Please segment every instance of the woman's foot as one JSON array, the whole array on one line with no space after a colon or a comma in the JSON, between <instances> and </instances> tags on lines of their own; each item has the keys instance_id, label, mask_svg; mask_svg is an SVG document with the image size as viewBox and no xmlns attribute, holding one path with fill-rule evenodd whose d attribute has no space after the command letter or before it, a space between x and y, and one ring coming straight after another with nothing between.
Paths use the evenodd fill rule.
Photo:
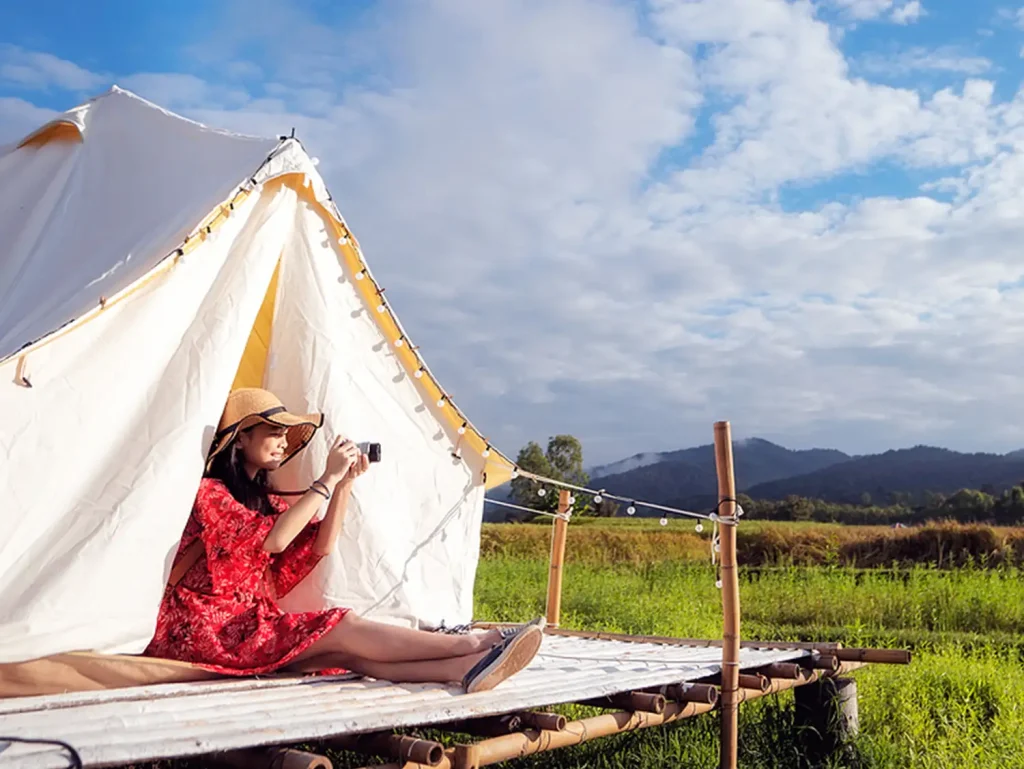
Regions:
<instances>
[{"instance_id":1,"label":"woman's foot","mask_svg":"<svg viewBox=\"0 0 1024 769\"><path fill-rule=\"evenodd\" d=\"M529 623L508 636L483 656L468 672L462 680L462 685L468 694L492 689L511 676L528 666L539 650L543 636L541 629L537 624Z\"/></svg>"}]
</instances>

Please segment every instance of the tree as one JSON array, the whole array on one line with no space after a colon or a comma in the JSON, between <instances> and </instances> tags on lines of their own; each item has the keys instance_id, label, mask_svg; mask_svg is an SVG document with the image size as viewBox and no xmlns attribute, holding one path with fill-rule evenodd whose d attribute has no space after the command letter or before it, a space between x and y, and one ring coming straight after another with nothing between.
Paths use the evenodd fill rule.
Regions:
<instances>
[{"instance_id":1,"label":"tree","mask_svg":"<svg viewBox=\"0 0 1024 769\"><path fill-rule=\"evenodd\" d=\"M579 486L586 486L590 478L583 468L583 450L579 440L571 435L557 435L550 438L545 452L537 442L531 441L521 449L517 457L517 466L522 470L545 477ZM528 478L520 477L513 480L511 496L514 504L540 511L556 512L558 504L558 491ZM592 512L593 498L586 494L576 493L572 511L573 515L584 515ZM607 507L602 502L595 514L602 515L614 515L617 506Z\"/></svg>"}]
</instances>

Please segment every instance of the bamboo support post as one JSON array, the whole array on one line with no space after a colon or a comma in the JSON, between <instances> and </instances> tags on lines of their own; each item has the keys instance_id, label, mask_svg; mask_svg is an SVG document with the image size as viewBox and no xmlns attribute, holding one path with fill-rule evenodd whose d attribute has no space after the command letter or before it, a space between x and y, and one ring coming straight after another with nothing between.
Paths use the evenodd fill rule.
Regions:
<instances>
[{"instance_id":1,"label":"bamboo support post","mask_svg":"<svg viewBox=\"0 0 1024 769\"><path fill-rule=\"evenodd\" d=\"M740 643L740 618L739 589L736 552L736 529L734 525L725 524L720 527L720 567L721 571L723 619L720 769L736 769L738 748L738 711ZM735 498L736 494L730 424L722 420L714 424L714 442L718 482L719 516L726 518L734 517L736 510Z\"/></svg>"},{"instance_id":2,"label":"bamboo support post","mask_svg":"<svg viewBox=\"0 0 1024 769\"><path fill-rule=\"evenodd\" d=\"M806 676L806 669L795 663L787 663L775 662L758 669L758 673L768 678L800 679Z\"/></svg>"},{"instance_id":3,"label":"bamboo support post","mask_svg":"<svg viewBox=\"0 0 1024 769\"><path fill-rule=\"evenodd\" d=\"M613 709L618 709L631 712L640 712L658 714L664 713L666 708L666 698L663 694L637 691L614 694L606 697L583 700L579 704L595 707Z\"/></svg>"},{"instance_id":4,"label":"bamboo support post","mask_svg":"<svg viewBox=\"0 0 1024 769\"><path fill-rule=\"evenodd\" d=\"M389 758L426 766L436 766L442 761L444 754L444 747L438 742L402 735L386 733L375 733L334 740L330 744L334 747L361 753L385 756Z\"/></svg>"},{"instance_id":5,"label":"bamboo support post","mask_svg":"<svg viewBox=\"0 0 1024 769\"><path fill-rule=\"evenodd\" d=\"M211 763L235 769L333 769L333 764L327 757L313 753L289 748L272 747L274 748L249 748L216 753L209 756Z\"/></svg>"},{"instance_id":6,"label":"bamboo support post","mask_svg":"<svg viewBox=\"0 0 1024 769\"><path fill-rule=\"evenodd\" d=\"M562 591L563 570L568 522L562 517L556 517L553 522L549 577L548 586L546 612L546 627L557 627L559 622ZM558 512L563 515L570 510L570 492L566 489L562 489L559 494Z\"/></svg>"}]
</instances>

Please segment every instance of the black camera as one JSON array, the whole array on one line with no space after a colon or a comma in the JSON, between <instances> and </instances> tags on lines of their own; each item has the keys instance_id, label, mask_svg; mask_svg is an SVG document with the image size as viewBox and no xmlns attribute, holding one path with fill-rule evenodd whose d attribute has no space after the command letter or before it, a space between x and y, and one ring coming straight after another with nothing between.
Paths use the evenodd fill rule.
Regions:
<instances>
[{"instance_id":1,"label":"black camera","mask_svg":"<svg viewBox=\"0 0 1024 769\"><path fill-rule=\"evenodd\" d=\"M373 463L380 462L381 456L381 444L372 442L363 442L356 444L361 453L368 457L369 462Z\"/></svg>"}]
</instances>

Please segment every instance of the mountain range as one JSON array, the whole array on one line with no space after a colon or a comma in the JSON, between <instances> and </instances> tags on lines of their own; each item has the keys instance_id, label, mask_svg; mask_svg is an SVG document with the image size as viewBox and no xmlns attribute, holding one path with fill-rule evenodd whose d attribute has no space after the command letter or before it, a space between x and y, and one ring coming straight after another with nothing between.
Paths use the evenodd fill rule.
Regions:
<instances>
[{"instance_id":1,"label":"mountain range","mask_svg":"<svg viewBox=\"0 0 1024 769\"><path fill-rule=\"evenodd\" d=\"M959 452L941 448L922 446L854 457L834 449L791 450L766 440L755 438L733 443L737 490L756 499L782 499L790 495L821 499L832 502L858 504L869 498L876 504L889 504L896 492L918 503L930 491L949 495L964 487L998 493L1024 481L1024 449L1004 454ZM590 487L629 498L685 508L706 508L715 504L717 484L713 445L707 445L675 451L639 454L616 462L590 468ZM493 510L486 516L491 520L502 517Z\"/></svg>"}]
</instances>

